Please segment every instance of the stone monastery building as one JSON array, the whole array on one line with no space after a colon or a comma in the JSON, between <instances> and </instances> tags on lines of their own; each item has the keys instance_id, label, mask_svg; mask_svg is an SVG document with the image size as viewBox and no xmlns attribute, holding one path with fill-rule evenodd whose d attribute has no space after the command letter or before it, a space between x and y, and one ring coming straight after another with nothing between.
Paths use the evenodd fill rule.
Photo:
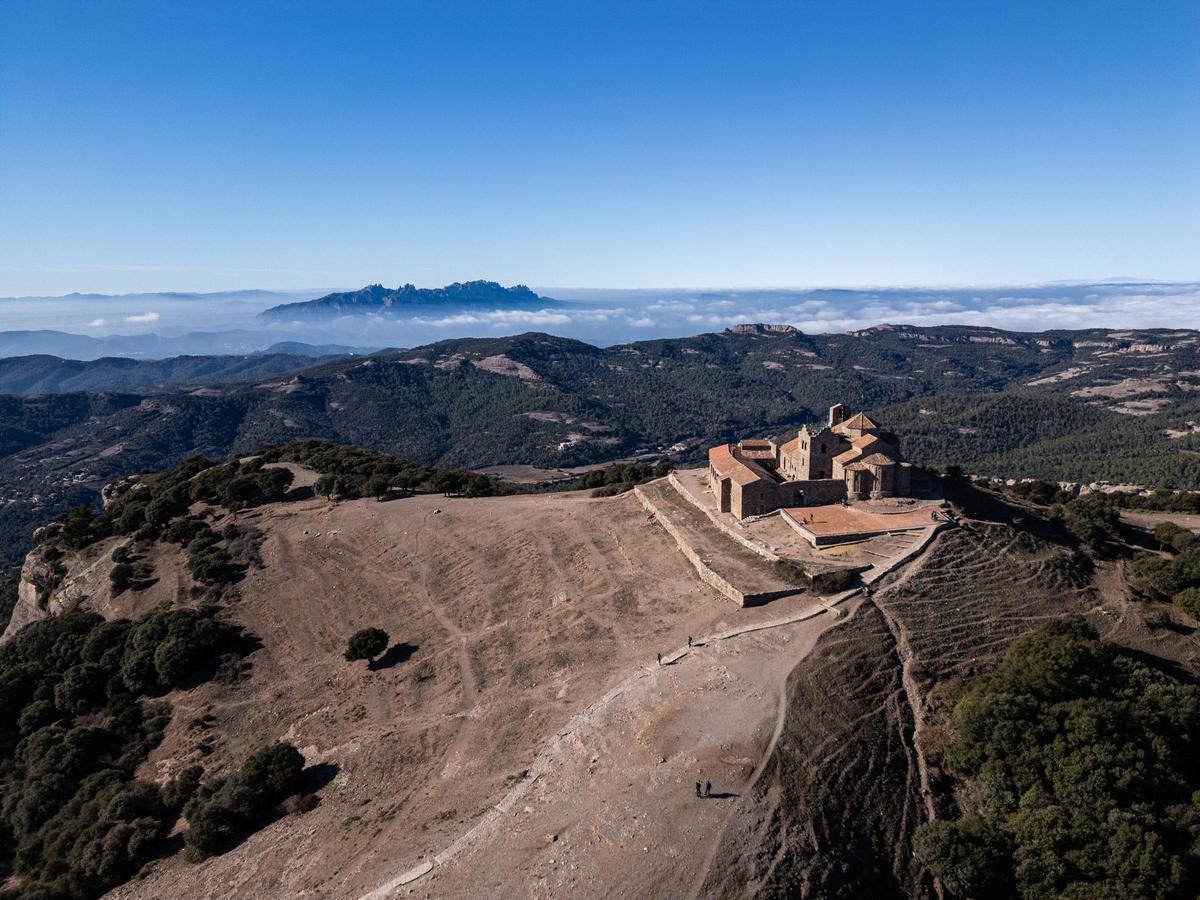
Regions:
<instances>
[{"instance_id":1,"label":"stone monastery building","mask_svg":"<svg viewBox=\"0 0 1200 900\"><path fill-rule=\"evenodd\" d=\"M880 430L878 425L861 412L847 419L841 403L830 408L827 425L818 429L803 426L796 437L778 446L770 440L746 440L709 449L709 480L720 509L742 519L786 508L907 495L910 488L911 464L903 460L896 437Z\"/></svg>"}]
</instances>

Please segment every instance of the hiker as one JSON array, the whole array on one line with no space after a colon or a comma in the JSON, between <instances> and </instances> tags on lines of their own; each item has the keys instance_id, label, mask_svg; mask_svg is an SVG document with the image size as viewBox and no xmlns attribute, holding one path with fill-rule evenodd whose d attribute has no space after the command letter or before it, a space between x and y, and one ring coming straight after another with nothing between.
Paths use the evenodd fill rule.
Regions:
<instances>
[{"instance_id":1,"label":"hiker","mask_svg":"<svg viewBox=\"0 0 1200 900\"><path fill-rule=\"evenodd\" d=\"M657 657L657 662L660 667L662 664L662 654L658 652Z\"/></svg>"},{"instance_id":2,"label":"hiker","mask_svg":"<svg viewBox=\"0 0 1200 900\"><path fill-rule=\"evenodd\" d=\"M693 637L689 635L688 640L688 645L689 649L692 648L693 644Z\"/></svg>"},{"instance_id":3,"label":"hiker","mask_svg":"<svg viewBox=\"0 0 1200 900\"><path fill-rule=\"evenodd\" d=\"M710 781L705 781L704 796L709 798L711 795L711 790L712 786Z\"/></svg>"},{"instance_id":4,"label":"hiker","mask_svg":"<svg viewBox=\"0 0 1200 900\"><path fill-rule=\"evenodd\" d=\"M702 796L702 791L701 784L698 780L695 784L695 794L698 799Z\"/></svg>"}]
</instances>

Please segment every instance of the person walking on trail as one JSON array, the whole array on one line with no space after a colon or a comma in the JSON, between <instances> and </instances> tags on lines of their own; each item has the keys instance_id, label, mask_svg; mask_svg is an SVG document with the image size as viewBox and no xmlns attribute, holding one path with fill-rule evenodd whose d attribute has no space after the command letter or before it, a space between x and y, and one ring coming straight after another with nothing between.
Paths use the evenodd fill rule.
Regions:
<instances>
[{"instance_id":1,"label":"person walking on trail","mask_svg":"<svg viewBox=\"0 0 1200 900\"><path fill-rule=\"evenodd\" d=\"M701 784L698 780L695 784L695 794L698 799L702 796L702 791Z\"/></svg>"},{"instance_id":2,"label":"person walking on trail","mask_svg":"<svg viewBox=\"0 0 1200 900\"><path fill-rule=\"evenodd\" d=\"M711 795L711 790L712 786L710 781L705 781L704 796L709 798Z\"/></svg>"},{"instance_id":3,"label":"person walking on trail","mask_svg":"<svg viewBox=\"0 0 1200 900\"><path fill-rule=\"evenodd\" d=\"M657 657L657 662L660 667L662 664L662 654L658 652Z\"/></svg>"},{"instance_id":4,"label":"person walking on trail","mask_svg":"<svg viewBox=\"0 0 1200 900\"><path fill-rule=\"evenodd\" d=\"M693 644L693 637L689 635L688 640L688 645L689 649L692 648Z\"/></svg>"}]
</instances>

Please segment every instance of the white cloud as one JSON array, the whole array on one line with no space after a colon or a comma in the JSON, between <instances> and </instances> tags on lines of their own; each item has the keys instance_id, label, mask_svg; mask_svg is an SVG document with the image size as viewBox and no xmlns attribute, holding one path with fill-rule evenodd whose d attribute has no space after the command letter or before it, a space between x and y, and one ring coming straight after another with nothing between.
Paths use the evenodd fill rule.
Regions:
<instances>
[{"instance_id":1,"label":"white cloud","mask_svg":"<svg viewBox=\"0 0 1200 900\"><path fill-rule=\"evenodd\" d=\"M516 310L499 310L477 313L461 313L449 316L435 318L427 317L415 317L410 320L413 324L427 325L435 327L451 327L463 325L474 325L489 324L495 327L506 325L566 325L572 321L569 315L546 309L536 311Z\"/></svg>"},{"instance_id":2,"label":"white cloud","mask_svg":"<svg viewBox=\"0 0 1200 900\"><path fill-rule=\"evenodd\" d=\"M153 311L149 311L145 313L127 316L125 319L126 322L135 324L150 323L158 321L160 317L159 313Z\"/></svg>"},{"instance_id":3,"label":"white cloud","mask_svg":"<svg viewBox=\"0 0 1200 900\"><path fill-rule=\"evenodd\" d=\"M90 327L96 328L103 327L106 323L106 319L102 318L94 318L90 323Z\"/></svg>"}]
</instances>

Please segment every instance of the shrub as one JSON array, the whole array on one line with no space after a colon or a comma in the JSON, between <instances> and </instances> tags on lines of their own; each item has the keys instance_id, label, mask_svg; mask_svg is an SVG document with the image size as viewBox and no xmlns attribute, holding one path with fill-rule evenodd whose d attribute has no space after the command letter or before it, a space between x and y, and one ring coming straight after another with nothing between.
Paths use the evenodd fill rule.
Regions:
<instances>
[{"instance_id":1,"label":"shrub","mask_svg":"<svg viewBox=\"0 0 1200 900\"><path fill-rule=\"evenodd\" d=\"M187 517L176 519L169 524L163 534L163 538L166 542L182 545L186 545L203 533L208 530L208 526L202 521Z\"/></svg>"},{"instance_id":2,"label":"shrub","mask_svg":"<svg viewBox=\"0 0 1200 900\"><path fill-rule=\"evenodd\" d=\"M218 495L222 505L231 510L235 510L270 502L276 502L283 499L294 477L290 470L282 468L260 469L250 474L242 474L228 480L220 489Z\"/></svg>"},{"instance_id":3,"label":"shrub","mask_svg":"<svg viewBox=\"0 0 1200 900\"><path fill-rule=\"evenodd\" d=\"M102 665L84 662L67 670L54 688L54 705L60 710L77 715L85 713L102 705L106 696L106 687L109 675Z\"/></svg>"},{"instance_id":4,"label":"shrub","mask_svg":"<svg viewBox=\"0 0 1200 900\"><path fill-rule=\"evenodd\" d=\"M1120 508L1117 501L1109 495L1099 494L1090 494L1072 499L1064 505L1054 507L1053 514L1062 521L1068 531L1082 543L1097 550L1108 540L1117 535L1120 525Z\"/></svg>"},{"instance_id":5,"label":"shrub","mask_svg":"<svg viewBox=\"0 0 1200 900\"><path fill-rule=\"evenodd\" d=\"M51 700L36 700L24 707L17 720L18 729L22 735L29 734L49 725L62 720L65 716Z\"/></svg>"},{"instance_id":6,"label":"shrub","mask_svg":"<svg viewBox=\"0 0 1200 900\"><path fill-rule=\"evenodd\" d=\"M571 485L572 489L600 489L617 485L617 489L602 494L599 490L594 491L593 496L611 496L629 489L638 484L666 475L671 469L670 463L660 462L652 466L636 463L618 463L604 468L591 470L578 477Z\"/></svg>"},{"instance_id":7,"label":"shrub","mask_svg":"<svg viewBox=\"0 0 1200 900\"><path fill-rule=\"evenodd\" d=\"M88 545L101 536L96 526L95 518L87 508L82 506L78 506L71 509L62 520L62 528L59 534L59 538L64 545L72 549L80 549Z\"/></svg>"},{"instance_id":8,"label":"shrub","mask_svg":"<svg viewBox=\"0 0 1200 900\"><path fill-rule=\"evenodd\" d=\"M160 740L170 714L167 704L140 699L145 695L201 679L212 670L220 653L237 648L238 628L214 620L215 609L158 611L133 621L105 621L95 614L73 611L27 625L0 649L0 767L4 784L0 800L0 873L17 872L21 896L52 898L97 897L130 877L159 852L181 808L198 791L200 770L184 770L161 790L132 776ZM287 786L292 758L279 753L261 759L249 783L265 785L259 793Z\"/></svg>"},{"instance_id":9,"label":"shrub","mask_svg":"<svg viewBox=\"0 0 1200 900\"><path fill-rule=\"evenodd\" d=\"M367 478L363 485L362 492L363 496L374 497L381 496L389 492L392 486L391 481L385 474L374 474Z\"/></svg>"},{"instance_id":10,"label":"shrub","mask_svg":"<svg viewBox=\"0 0 1200 900\"><path fill-rule=\"evenodd\" d=\"M1035 480L1018 482L1010 486L1000 485L1007 492L1024 498L1034 503L1044 506L1055 504L1066 504L1074 499L1074 495L1063 491L1057 483Z\"/></svg>"},{"instance_id":11,"label":"shrub","mask_svg":"<svg viewBox=\"0 0 1200 900\"><path fill-rule=\"evenodd\" d=\"M1200 588L1192 587L1183 590L1175 594L1173 598L1173 603L1177 606L1193 620L1200 623Z\"/></svg>"},{"instance_id":12,"label":"shrub","mask_svg":"<svg viewBox=\"0 0 1200 900\"><path fill-rule=\"evenodd\" d=\"M303 757L290 743L278 743L257 752L247 760L240 771L227 779L200 787L184 810L190 827L183 835L189 858L197 861L224 851L237 840L277 814L279 805L288 796L296 792L302 783Z\"/></svg>"},{"instance_id":13,"label":"shrub","mask_svg":"<svg viewBox=\"0 0 1200 900\"><path fill-rule=\"evenodd\" d=\"M1194 542L1195 536L1190 530L1181 527L1172 522L1164 522L1156 526L1153 533L1155 539L1163 549L1178 552L1183 551Z\"/></svg>"},{"instance_id":14,"label":"shrub","mask_svg":"<svg viewBox=\"0 0 1200 900\"><path fill-rule=\"evenodd\" d=\"M112 592L114 595L122 593L132 585L135 572L134 568L130 563L124 562L120 562L113 566L109 574L109 578Z\"/></svg>"},{"instance_id":15,"label":"shrub","mask_svg":"<svg viewBox=\"0 0 1200 900\"><path fill-rule=\"evenodd\" d=\"M1133 567L1136 574L1155 592L1165 598L1169 598L1190 587L1200 587L1200 543L1189 543L1173 557L1169 559L1150 553L1139 554L1135 559Z\"/></svg>"},{"instance_id":16,"label":"shrub","mask_svg":"<svg viewBox=\"0 0 1200 900\"><path fill-rule=\"evenodd\" d=\"M344 655L347 660L352 661L363 659L371 660L386 650L389 644L389 635L381 629L372 627L358 631L350 638Z\"/></svg>"},{"instance_id":17,"label":"shrub","mask_svg":"<svg viewBox=\"0 0 1200 900\"><path fill-rule=\"evenodd\" d=\"M163 787L161 792L164 805L175 812L181 812L186 805L198 791L203 773L202 767L194 765L183 769Z\"/></svg>"},{"instance_id":18,"label":"shrub","mask_svg":"<svg viewBox=\"0 0 1200 900\"><path fill-rule=\"evenodd\" d=\"M945 891L952 897L999 898L1008 896L1012 877L1011 866L1011 847L1004 833L993 824L979 817L968 817L957 821L934 820L919 827L915 835L914 850L919 860L939 878Z\"/></svg>"},{"instance_id":19,"label":"shrub","mask_svg":"<svg viewBox=\"0 0 1200 900\"><path fill-rule=\"evenodd\" d=\"M321 474L312 488L317 495L346 499L368 496L380 496L392 489L407 491L422 489L472 497L488 496L504 492L503 488L493 480L477 473L451 470L439 470L372 451L314 440L266 447L260 451L261 459L268 462L289 461L312 468Z\"/></svg>"}]
</instances>

